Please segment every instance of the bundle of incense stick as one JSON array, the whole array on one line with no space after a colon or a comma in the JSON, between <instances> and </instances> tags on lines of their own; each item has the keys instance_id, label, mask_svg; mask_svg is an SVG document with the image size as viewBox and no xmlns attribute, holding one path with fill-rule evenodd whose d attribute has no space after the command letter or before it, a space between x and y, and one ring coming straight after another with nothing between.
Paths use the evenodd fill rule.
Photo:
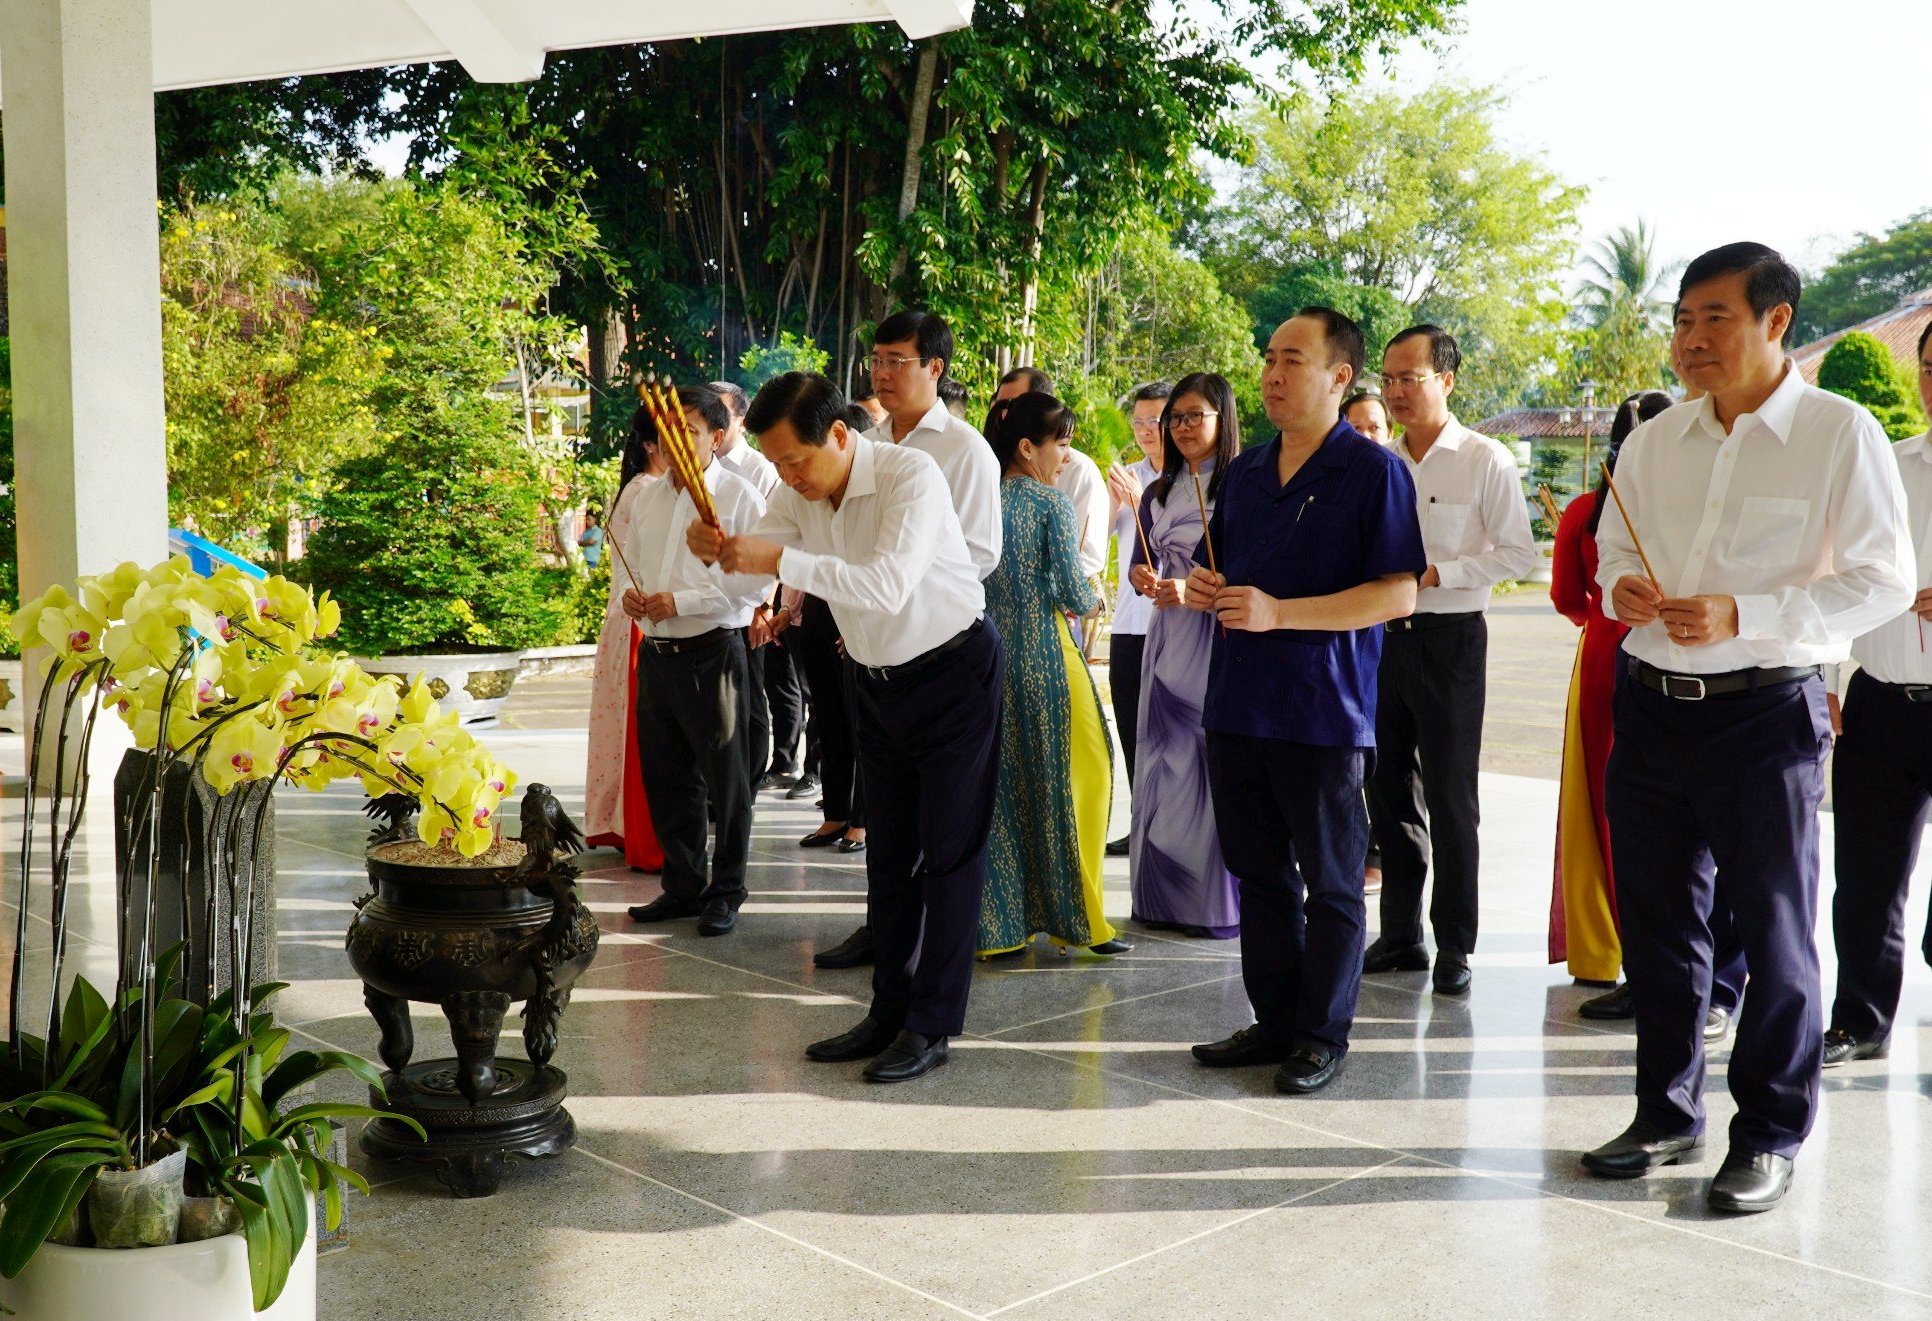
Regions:
<instances>
[{"instance_id":1,"label":"bundle of incense stick","mask_svg":"<svg viewBox=\"0 0 1932 1321\"><path fill-rule=\"evenodd\" d=\"M668 394L652 375L639 388L639 393L654 422L666 457L690 496L702 520L721 531L721 524L697 458L694 444L675 385L668 383Z\"/></svg>"},{"instance_id":2,"label":"bundle of incense stick","mask_svg":"<svg viewBox=\"0 0 1932 1321\"><path fill-rule=\"evenodd\" d=\"M1537 488L1537 496L1546 518L1553 532L1560 520L1560 513L1550 490L1547 485L1539 484Z\"/></svg>"},{"instance_id":3,"label":"bundle of incense stick","mask_svg":"<svg viewBox=\"0 0 1932 1321\"><path fill-rule=\"evenodd\" d=\"M1653 588L1662 597L1663 590L1643 548L1640 538L1610 474L1609 467L1605 465L1600 468L1603 481L1610 493L1628 530L1645 572Z\"/></svg>"}]
</instances>

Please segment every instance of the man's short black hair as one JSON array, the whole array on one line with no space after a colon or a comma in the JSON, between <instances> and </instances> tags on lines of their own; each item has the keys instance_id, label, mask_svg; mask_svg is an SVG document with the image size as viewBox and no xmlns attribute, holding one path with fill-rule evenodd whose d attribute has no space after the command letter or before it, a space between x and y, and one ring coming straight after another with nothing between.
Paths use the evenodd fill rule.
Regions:
<instances>
[{"instance_id":1,"label":"man's short black hair","mask_svg":"<svg viewBox=\"0 0 1932 1321\"><path fill-rule=\"evenodd\" d=\"M1783 303L1791 308L1791 316L1781 342L1788 345L1796 322L1803 282L1797 270L1774 249L1756 242L1736 242L1707 251L1690 262L1680 281L1678 300L1680 306L1688 290L1696 285L1734 273L1746 275L1746 296L1754 317L1762 321L1772 309Z\"/></svg>"},{"instance_id":2,"label":"man's short black hair","mask_svg":"<svg viewBox=\"0 0 1932 1321\"><path fill-rule=\"evenodd\" d=\"M954 339L948 323L938 315L920 310L907 309L895 313L879 324L873 336L873 344L911 342L916 343L918 356L924 359L940 359L950 365L954 354Z\"/></svg>"},{"instance_id":3,"label":"man's short black hair","mask_svg":"<svg viewBox=\"0 0 1932 1321\"><path fill-rule=\"evenodd\" d=\"M800 442L814 447L826 444L832 422L844 419L848 402L834 383L822 374L793 371L773 378L760 388L747 413L745 424L748 433L761 436L780 421L787 422Z\"/></svg>"},{"instance_id":4,"label":"man's short black hair","mask_svg":"<svg viewBox=\"0 0 1932 1321\"><path fill-rule=\"evenodd\" d=\"M747 414L750 398L742 387L732 382L720 380L710 382L710 388L721 397L734 418L741 419Z\"/></svg>"},{"instance_id":5,"label":"man's short black hair","mask_svg":"<svg viewBox=\"0 0 1932 1321\"><path fill-rule=\"evenodd\" d=\"M1932 339L1932 320L1928 320L1927 324L1922 331L1918 340L1916 352L1919 358L1923 360L1928 341Z\"/></svg>"},{"instance_id":6,"label":"man's short black hair","mask_svg":"<svg viewBox=\"0 0 1932 1321\"><path fill-rule=\"evenodd\" d=\"M1432 367L1437 374L1449 375L1459 370L1461 359L1459 347L1454 336L1440 326L1430 323L1419 323L1401 331L1391 338L1385 350L1414 337L1425 336L1430 340Z\"/></svg>"},{"instance_id":7,"label":"man's short black hair","mask_svg":"<svg viewBox=\"0 0 1932 1321\"><path fill-rule=\"evenodd\" d=\"M955 378L946 375L937 384L936 391L940 399L949 404L966 401L968 393L967 388Z\"/></svg>"},{"instance_id":8,"label":"man's short black hair","mask_svg":"<svg viewBox=\"0 0 1932 1321\"><path fill-rule=\"evenodd\" d=\"M859 433L867 432L875 425L872 416L857 401L849 401L842 417L849 430Z\"/></svg>"},{"instance_id":9,"label":"man's short black hair","mask_svg":"<svg viewBox=\"0 0 1932 1321\"><path fill-rule=\"evenodd\" d=\"M1165 401L1172 394L1172 385L1164 380L1157 380L1137 386L1129 395L1124 406L1129 412L1134 404L1145 401Z\"/></svg>"},{"instance_id":10,"label":"man's short black hair","mask_svg":"<svg viewBox=\"0 0 1932 1321\"><path fill-rule=\"evenodd\" d=\"M996 390L1018 381L1024 382L1028 393L1036 392L1050 395L1053 391L1053 382L1048 374L1034 366L1024 365L1010 370L997 381Z\"/></svg>"},{"instance_id":11,"label":"man's short black hair","mask_svg":"<svg viewBox=\"0 0 1932 1321\"><path fill-rule=\"evenodd\" d=\"M1322 323L1329 353L1327 365L1332 366L1339 362L1346 362L1351 368L1350 383L1359 381L1364 370L1366 358L1366 342L1361 328L1354 320L1331 308L1319 305L1311 305L1300 309L1295 316L1315 319Z\"/></svg>"},{"instance_id":12,"label":"man's short black hair","mask_svg":"<svg viewBox=\"0 0 1932 1321\"><path fill-rule=\"evenodd\" d=\"M678 399L684 409L697 412L711 430L721 432L728 429L733 419L731 412L720 393L710 385L695 384L678 388Z\"/></svg>"}]
</instances>

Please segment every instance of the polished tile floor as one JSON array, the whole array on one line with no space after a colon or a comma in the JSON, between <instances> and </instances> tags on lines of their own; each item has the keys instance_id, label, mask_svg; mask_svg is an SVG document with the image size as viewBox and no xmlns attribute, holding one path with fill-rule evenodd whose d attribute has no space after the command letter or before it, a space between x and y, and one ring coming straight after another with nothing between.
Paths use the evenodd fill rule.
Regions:
<instances>
[{"instance_id":1,"label":"polished tile floor","mask_svg":"<svg viewBox=\"0 0 1932 1321\"><path fill-rule=\"evenodd\" d=\"M1353 1053L1335 1085L1312 1099L1276 1096L1267 1071L1199 1070L1185 1048L1248 1022L1234 946L1127 930L1137 949L1109 963L1041 950L978 974L968 1029L948 1066L911 1085L869 1087L854 1066L811 1065L800 1047L856 1021L867 975L814 970L809 952L848 933L863 909L863 869L794 847L817 815L766 796L757 822L751 899L735 934L706 941L689 924L635 929L622 910L657 891L605 852L588 855L585 892L607 934L567 1014L557 1062L570 1073L578 1147L555 1161L514 1165L494 1199L453 1201L428 1177L376 1166L374 1196L352 1202L351 1246L321 1264L322 1316L334 1319L1103 1317L1932 1317L1932 976L1913 966L1892 1058L1831 1071L1821 1120L1785 1205L1764 1217L1719 1219L1702 1202L1722 1137L1701 1164L1625 1185L1582 1177L1575 1157L1628 1120L1633 1038L1576 1019L1581 991L1543 960L1554 784L1486 774L1484 935L1467 1001L1430 995L1426 974L1386 974L1365 985ZM352 900L363 891L355 797L280 796L282 1014L302 1039L374 1053L375 1037L341 947ZM581 793L581 733L507 729L491 736L511 763L572 801ZM1127 912L1125 866L1110 862L1109 912ZM419 1005L419 1054L437 1049L441 1020ZM1729 1100L1713 1076L1713 1131L1721 1136ZM110 919L85 885L83 929ZM1927 902L1924 866L1913 897L1914 939Z\"/></svg>"}]
</instances>

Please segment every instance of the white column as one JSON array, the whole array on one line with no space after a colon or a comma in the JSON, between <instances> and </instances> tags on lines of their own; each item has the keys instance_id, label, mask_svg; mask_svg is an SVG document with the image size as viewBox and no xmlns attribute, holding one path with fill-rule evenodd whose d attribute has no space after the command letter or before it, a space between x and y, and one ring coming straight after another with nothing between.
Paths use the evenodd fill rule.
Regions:
<instances>
[{"instance_id":1,"label":"white column","mask_svg":"<svg viewBox=\"0 0 1932 1321\"><path fill-rule=\"evenodd\" d=\"M0 0L0 103L4 110L8 267L22 596L129 559L150 563L166 556L166 458L160 334L159 248L149 0Z\"/></svg>"}]
</instances>

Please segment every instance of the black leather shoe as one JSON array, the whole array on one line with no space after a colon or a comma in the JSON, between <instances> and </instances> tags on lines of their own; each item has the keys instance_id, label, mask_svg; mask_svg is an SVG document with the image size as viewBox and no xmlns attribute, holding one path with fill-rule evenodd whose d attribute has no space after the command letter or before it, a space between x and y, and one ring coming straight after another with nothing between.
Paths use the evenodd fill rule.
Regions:
<instances>
[{"instance_id":1,"label":"black leather shoe","mask_svg":"<svg viewBox=\"0 0 1932 1321\"><path fill-rule=\"evenodd\" d=\"M1463 995L1469 991L1472 979L1469 966L1464 956L1439 952L1435 964L1432 981L1434 991L1439 994L1450 995Z\"/></svg>"},{"instance_id":2,"label":"black leather shoe","mask_svg":"<svg viewBox=\"0 0 1932 1321\"><path fill-rule=\"evenodd\" d=\"M862 926L841 943L814 955L815 966L828 969L841 969L866 965L873 962L874 949L869 926Z\"/></svg>"},{"instance_id":3,"label":"black leather shoe","mask_svg":"<svg viewBox=\"0 0 1932 1321\"><path fill-rule=\"evenodd\" d=\"M890 1045L898 1034L898 1030L867 1015L852 1029L839 1035L812 1043L806 1047L806 1057L819 1062L843 1062L874 1057Z\"/></svg>"},{"instance_id":4,"label":"black leather shoe","mask_svg":"<svg viewBox=\"0 0 1932 1321\"><path fill-rule=\"evenodd\" d=\"M1582 1155L1582 1162L1586 1169L1600 1177L1622 1179L1639 1177L1659 1167L1677 1163L1701 1149L1704 1143L1702 1134L1664 1135L1641 1123L1634 1123L1614 1140Z\"/></svg>"},{"instance_id":5,"label":"black leather shoe","mask_svg":"<svg viewBox=\"0 0 1932 1321\"><path fill-rule=\"evenodd\" d=\"M1129 855L1131 840L1131 836L1124 836L1118 839L1108 842L1105 847L1105 855L1109 857L1125 857Z\"/></svg>"},{"instance_id":6,"label":"black leather shoe","mask_svg":"<svg viewBox=\"0 0 1932 1321\"><path fill-rule=\"evenodd\" d=\"M1192 1046L1191 1053L1197 1061L1208 1067L1227 1068L1283 1063L1288 1057L1291 1049L1290 1044L1268 1037L1257 1024L1241 1030L1221 1041Z\"/></svg>"},{"instance_id":7,"label":"black leather shoe","mask_svg":"<svg viewBox=\"0 0 1932 1321\"><path fill-rule=\"evenodd\" d=\"M912 1080L947 1062L949 1055L947 1037L929 1038L907 1030L900 1032L861 1073L867 1081L878 1083L894 1083Z\"/></svg>"},{"instance_id":8,"label":"black leather shoe","mask_svg":"<svg viewBox=\"0 0 1932 1321\"><path fill-rule=\"evenodd\" d=\"M721 936L728 933L735 927L736 912L728 899L720 897L706 902L697 924L699 936L710 937Z\"/></svg>"},{"instance_id":9,"label":"black leather shoe","mask_svg":"<svg viewBox=\"0 0 1932 1321\"><path fill-rule=\"evenodd\" d=\"M1277 1091L1288 1094L1305 1094L1317 1091L1327 1085L1338 1072L1344 1057L1340 1055L1329 1055L1306 1048L1293 1051L1274 1076Z\"/></svg>"},{"instance_id":10,"label":"black leather shoe","mask_svg":"<svg viewBox=\"0 0 1932 1321\"><path fill-rule=\"evenodd\" d=\"M784 797L788 800L802 799L820 791L821 783L818 777L807 771L798 777L786 791Z\"/></svg>"},{"instance_id":11,"label":"black leather shoe","mask_svg":"<svg viewBox=\"0 0 1932 1321\"><path fill-rule=\"evenodd\" d=\"M1621 1020L1633 1018L1635 1013L1634 995L1626 983L1609 992L1584 1001L1578 1008L1579 1016L1593 1020Z\"/></svg>"},{"instance_id":12,"label":"black leather shoe","mask_svg":"<svg viewBox=\"0 0 1932 1321\"><path fill-rule=\"evenodd\" d=\"M1846 1030L1834 1027L1824 1033L1823 1065L1828 1066L1864 1059L1885 1059L1889 1054L1889 1037L1861 1040Z\"/></svg>"},{"instance_id":13,"label":"black leather shoe","mask_svg":"<svg viewBox=\"0 0 1932 1321\"><path fill-rule=\"evenodd\" d=\"M1134 946L1122 939L1116 937L1107 941L1089 947L1089 952L1096 955L1107 956L1115 956L1131 952Z\"/></svg>"},{"instance_id":14,"label":"black leather shoe","mask_svg":"<svg viewBox=\"0 0 1932 1321\"><path fill-rule=\"evenodd\" d=\"M663 895L646 905L631 906L627 911L631 920L645 923L658 922L694 916L700 912L700 906L694 903L677 899L667 895Z\"/></svg>"},{"instance_id":15,"label":"black leather shoe","mask_svg":"<svg viewBox=\"0 0 1932 1321\"><path fill-rule=\"evenodd\" d=\"M1708 1046L1723 1042L1730 1030L1731 1020L1729 1011L1713 1006L1708 1009L1703 1031L1704 1041Z\"/></svg>"},{"instance_id":16,"label":"black leather shoe","mask_svg":"<svg viewBox=\"0 0 1932 1321\"><path fill-rule=\"evenodd\" d=\"M1793 1175L1793 1160L1788 1157L1733 1148L1726 1156L1710 1186L1707 1199L1713 1210L1740 1214L1766 1211L1777 1205L1788 1189Z\"/></svg>"},{"instance_id":17,"label":"black leather shoe","mask_svg":"<svg viewBox=\"0 0 1932 1321\"><path fill-rule=\"evenodd\" d=\"M754 792L781 790L788 790L795 785L796 779L792 774L773 772L768 772L758 780L754 786Z\"/></svg>"},{"instance_id":18,"label":"black leather shoe","mask_svg":"<svg viewBox=\"0 0 1932 1321\"><path fill-rule=\"evenodd\" d=\"M836 846L836 852L845 855L851 855L865 852L867 845L865 840L840 839Z\"/></svg>"},{"instance_id":19,"label":"black leather shoe","mask_svg":"<svg viewBox=\"0 0 1932 1321\"><path fill-rule=\"evenodd\" d=\"M1368 974L1396 971L1426 971L1431 966L1426 948L1420 944L1395 944L1385 937L1379 937L1364 950L1363 971Z\"/></svg>"},{"instance_id":20,"label":"black leather shoe","mask_svg":"<svg viewBox=\"0 0 1932 1321\"><path fill-rule=\"evenodd\" d=\"M808 849L833 847L843 842L844 828L840 827L825 831L816 831L800 839L799 846Z\"/></svg>"}]
</instances>

